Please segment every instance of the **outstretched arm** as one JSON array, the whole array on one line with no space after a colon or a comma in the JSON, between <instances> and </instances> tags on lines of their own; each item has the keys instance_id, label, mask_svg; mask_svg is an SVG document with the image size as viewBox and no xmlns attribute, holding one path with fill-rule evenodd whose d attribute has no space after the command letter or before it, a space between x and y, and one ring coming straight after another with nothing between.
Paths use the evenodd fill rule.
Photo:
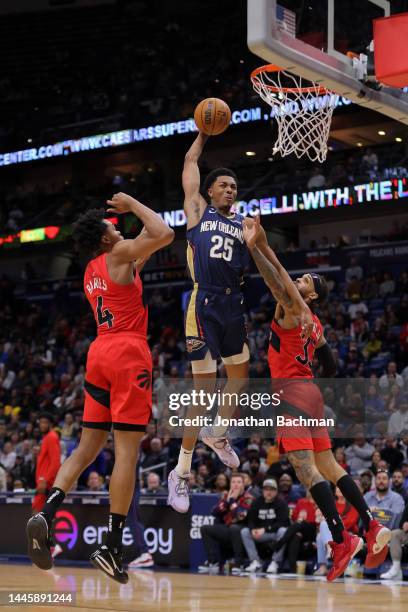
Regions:
<instances>
[{"instance_id":1,"label":"outstretched arm","mask_svg":"<svg viewBox=\"0 0 408 612\"><path fill-rule=\"evenodd\" d=\"M287 289L277 269L265 256L256 245L254 248L250 249L251 254L260 273L266 284L272 293L277 302L284 307L285 310L294 314L295 306L294 301Z\"/></svg>"},{"instance_id":2,"label":"outstretched arm","mask_svg":"<svg viewBox=\"0 0 408 612\"><path fill-rule=\"evenodd\" d=\"M184 166L182 176L182 183L185 196L184 203L184 209L187 219L187 228L189 229L198 224L201 218L207 204L200 192L200 173L198 165L198 161L202 153L205 144L208 138L204 133L200 132L185 156Z\"/></svg>"},{"instance_id":3,"label":"outstretched arm","mask_svg":"<svg viewBox=\"0 0 408 612\"><path fill-rule=\"evenodd\" d=\"M111 255L114 261L118 264L128 263L140 260L146 260L156 251L171 243L174 238L174 232L163 220L159 215L137 200L126 194L122 193L118 193L113 196L112 200L108 200L108 212L120 213L131 212L141 220L145 227L136 238L132 240L122 240L116 243L111 251Z\"/></svg>"},{"instance_id":4,"label":"outstretched arm","mask_svg":"<svg viewBox=\"0 0 408 612\"><path fill-rule=\"evenodd\" d=\"M272 249L268 245L265 232L260 224L260 219L258 215L254 220L249 222L245 219L243 227L244 237L253 258L261 275L277 301L284 309L286 313L296 317L299 317L304 336L309 337L313 330L313 319L312 314L286 270L280 263Z\"/></svg>"}]
</instances>

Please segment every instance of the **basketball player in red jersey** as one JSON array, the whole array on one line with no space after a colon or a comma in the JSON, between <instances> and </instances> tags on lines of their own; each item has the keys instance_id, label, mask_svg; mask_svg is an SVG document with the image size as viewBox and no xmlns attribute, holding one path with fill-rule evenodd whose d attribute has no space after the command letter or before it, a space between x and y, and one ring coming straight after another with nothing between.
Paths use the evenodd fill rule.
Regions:
<instances>
[{"instance_id":1,"label":"basketball player in red jersey","mask_svg":"<svg viewBox=\"0 0 408 612\"><path fill-rule=\"evenodd\" d=\"M244 237L259 271L277 301L275 314L271 329L268 358L272 379L278 379L283 399L279 413L289 417L324 418L323 400L318 387L304 380L313 378L311 364L315 353L323 367L323 378L333 376L336 370L334 359L324 337L322 326L317 316L313 313L314 329L309 339L302 338L299 318L295 312L288 288L293 287L293 282L269 246L258 216L254 221L244 222ZM355 482L335 460L331 448L331 443L326 427L311 428L301 426L294 428L277 428L277 434L280 451L287 454L299 480L309 491L325 518L333 538L332 546L333 566L326 578L331 581L343 574L349 562L363 547L362 539L345 531L335 504L335 499L327 480L338 486L344 496L358 511L365 529L368 549L365 565L371 568L379 566L386 558L391 532L374 520L368 507ZM322 276L315 274L305 274L294 282L305 303L312 308L314 303L325 300L328 295L327 284Z\"/></svg>"},{"instance_id":2,"label":"basketball player in red jersey","mask_svg":"<svg viewBox=\"0 0 408 612\"><path fill-rule=\"evenodd\" d=\"M126 240L104 216L104 210L91 210L81 215L75 226L74 235L79 245L93 255L84 274L84 290L95 316L97 327L97 338L90 346L87 359L85 383L85 399L82 436L78 447L61 467L42 511L31 518L27 524L28 551L33 563L42 569L51 569L50 534L53 519L66 494L86 467L93 462L105 444L112 426L114 430L115 463L110 482L110 512L106 542L90 556L94 565L119 582L126 583L129 578L121 563L122 532L134 490L136 465L140 440L151 415L151 356L147 341L147 310L143 303L143 289L137 267L156 251L172 242L175 234L156 213L128 195L119 192L108 203L108 213L133 213L144 225L142 232L133 240Z\"/></svg>"}]
</instances>

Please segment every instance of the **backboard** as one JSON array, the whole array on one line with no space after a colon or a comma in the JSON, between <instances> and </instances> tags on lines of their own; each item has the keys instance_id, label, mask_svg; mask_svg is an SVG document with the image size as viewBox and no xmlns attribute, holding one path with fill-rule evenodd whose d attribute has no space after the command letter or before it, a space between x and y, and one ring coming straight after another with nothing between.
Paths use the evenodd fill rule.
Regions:
<instances>
[{"instance_id":1,"label":"backboard","mask_svg":"<svg viewBox=\"0 0 408 612\"><path fill-rule=\"evenodd\" d=\"M374 78L369 82L362 70L362 62L346 54L351 51L355 57L367 53L367 49L373 39L372 19L391 15L391 3L387 0L248 0L247 38L249 49L268 63L275 64L293 73L315 82L360 105L384 114L408 125L408 94L404 90L383 86L379 89ZM394 7L403 3L393 2Z\"/></svg>"}]
</instances>

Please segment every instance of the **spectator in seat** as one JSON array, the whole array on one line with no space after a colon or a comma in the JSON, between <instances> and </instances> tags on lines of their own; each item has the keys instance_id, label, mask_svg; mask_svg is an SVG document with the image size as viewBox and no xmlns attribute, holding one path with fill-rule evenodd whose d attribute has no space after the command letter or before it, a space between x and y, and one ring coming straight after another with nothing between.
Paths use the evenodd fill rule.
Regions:
<instances>
[{"instance_id":1,"label":"spectator in seat","mask_svg":"<svg viewBox=\"0 0 408 612\"><path fill-rule=\"evenodd\" d=\"M5 468L3 467L1 463L0 464L0 492L3 492L7 490L7 472Z\"/></svg>"},{"instance_id":2,"label":"spectator in seat","mask_svg":"<svg viewBox=\"0 0 408 612\"><path fill-rule=\"evenodd\" d=\"M400 442L400 448L404 456L404 461L402 465L406 464L408 460L408 428L406 428L406 429L400 432L401 441Z\"/></svg>"},{"instance_id":3,"label":"spectator in seat","mask_svg":"<svg viewBox=\"0 0 408 612\"><path fill-rule=\"evenodd\" d=\"M252 572L256 572L262 569L262 563L257 548L257 544L261 544L269 542L275 542L281 538L290 524L289 515L289 508L286 502L279 497L277 484L274 479L266 479L263 484L262 495L252 503L248 513L248 527L244 527L241 531L241 538L250 562L245 571ZM273 553L271 561L267 569L267 573L276 574L278 571L278 565L283 559L284 548L281 548L280 552Z\"/></svg>"},{"instance_id":4,"label":"spectator in seat","mask_svg":"<svg viewBox=\"0 0 408 612\"><path fill-rule=\"evenodd\" d=\"M143 460L141 464L144 469L154 466L161 463L167 462L168 458L168 449L163 449L162 442L160 438L156 437L151 440L150 445L150 451L146 455Z\"/></svg>"},{"instance_id":5,"label":"spectator in seat","mask_svg":"<svg viewBox=\"0 0 408 612\"><path fill-rule=\"evenodd\" d=\"M231 489L222 495L212 512L216 519L216 523L212 525L204 525L201 529L202 540L207 556L206 562L197 569L201 573L208 573L218 569L223 557L233 552L237 572L242 571L244 555L244 550L241 537L241 531L246 525L247 515L254 498L245 490L243 474L233 474L231 478Z\"/></svg>"},{"instance_id":6,"label":"spectator in seat","mask_svg":"<svg viewBox=\"0 0 408 612\"><path fill-rule=\"evenodd\" d=\"M253 484L251 475L247 472L241 472L243 475L244 479L244 483L246 492L256 499L260 497L262 493L262 491L258 486Z\"/></svg>"},{"instance_id":7,"label":"spectator in seat","mask_svg":"<svg viewBox=\"0 0 408 612\"><path fill-rule=\"evenodd\" d=\"M381 453L379 450L375 450L372 455L371 460L371 464L370 468L369 468L372 473L372 474L376 475L377 471L379 467L379 463L381 462Z\"/></svg>"},{"instance_id":8,"label":"spectator in seat","mask_svg":"<svg viewBox=\"0 0 408 612\"><path fill-rule=\"evenodd\" d=\"M408 501L408 490L404 484L404 477L402 472L400 469L396 469L392 474L392 491L393 491L401 495L406 504Z\"/></svg>"},{"instance_id":9,"label":"spectator in seat","mask_svg":"<svg viewBox=\"0 0 408 612\"><path fill-rule=\"evenodd\" d=\"M88 477L87 484L87 491L94 492L102 491L106 490L104 485L103 478L98 472L94 471L91 471Z\"/></svg>"},{"instance_id":10,"label":"spectator in seat","mask_svg":"<svg viewBox=\"0 0 408 612\"><path fill-rule=\"evenodd\" d=\"M378 176L378 156L371 148L367 148L367 149L362 159L362 165L363 171L367 173L367 174L371 180L376 180Z\"/></svg>"},{"instance_id":11,"label":"spectator in seat","mask_svg":"<svg viewBox=\"0 0 408 612\"><path fill-rule=\"evenodd\" d=\"M386 405L388 414L396 412L400 403L402 400L402 389L396 384L392 384L387 392L387 400Z\"/></svg>"},{"instance_id":12,"label":"spectator in seat","mask_svg":"<svg viewBox=\"0 0 408 612\"><path fill-rule=\"evenodd\" d=\"M15 479L13 485L13 493L24 493L26 490L26 488L22 479Z\"/></svg>"},{"instance_id":13,"label":"spectator in seat","mask_svg":"<svg viewBox=\"0 0 408 612\"><path fill-rule=\"evenodd\" d=\"M355 278L360 281L363 279L363 273L364 275L363 269L362 267L358 265L358 260L355 256L350 259L350 265L346 270L345 275L345 279L347 283L351 282L353 278Z\"/></svg>"},{"instance_id":14,"label":"spectator in seat","mask_svg":"<svg viewBox=\"0 0 408 612\"><path fill-rule=\"evenodd\" d=\"M397 384L402 389L404 385L404 380L402 376L397 372L397 365L395 361L390 361L387 366L387 371L380 378L378 383L381 390L388 390L392 384Z\"/></svg>"},{"instance_id":15,"label":"spectator in seat","mask_svg":"<svg viewBox=\"0 0 408 612\"><path fill-rule=\"evenodd\" d=\"M142 489L141 493L149 495L158 495L166 493L166 490L163 486L162 488L159 475L155 472L148 472L146 479L146 488Z\"/></svg>"},{"instance_id":16,"label":"spectator in seat","mask_svg":"<svg viewBox=\"0 0 408 612\"><path fill-rule=\"evenodd\" d=\"M387 416L385 412L385 404L383 399L379 396L377 388L375 384L370 384L366 395L364 404L367 421L372 422L377 422L380 420L386 420Z\"/></svg>"},{"instance_id":17,"label":"spectator in seat","mask_svg":"<svg viewBox=\"0 0 408 612\"><path fill-rule=\"evenodd\" d=\"M364 357L368 360L380 353L382 346L382 341L378 336L376 332L372 331L369 334L368 339L362 351Z\"/></svg>"},{"instance_id":18,"label":"spectator in seat","mask_svg":"<svg viewBox=\"0 0 408 612\"><path fill-rule=\"evenodd\" d=\"M406 504L399 524L399 528L392 531L390 545L390 552L392 563L391 568L380 576L383 580L403 581L401 565L402 553L402 547L408 543L408 504Z\"/></svg>"},{"instance_id":19,"label":"spectator in seat","mask_svg":"<svg viewBox=\"0 0 408 612\"><path fill-rule=\"evenodd\" d=\"M357 372L362 361L362 357L358 350L358 349L355 343L350 343L349 350L345 358L345 364L346 376L350 377L354 376ZM346 405L345 408L347 409L350 407Z\"/></svg>"},{"instance_id":20,"label":"spectator in seat","mask_svg":"<svg viewBox=\"0 0 408 612\"><path fill-rule=\"evenodd\" d=\"M12 443L8 441L4 444L2 452L0 454L0 462L6 470L13 470L16 460L16 454L13 448Z\"/></svg>"},{"instance_id":21,"label":"spectator in seat","mask_svg":"<svg viewBox=\"0 0 408 612\"><path fill-rule=\"evenodd\" d=\"M402 463L404 458L402 453L398 446L398 440L394 437L387 434L385 441L385 447L381 451L381 459L387 462L389 466L391 472L398 468Z\"/></svg>"},{"instance_id":22,"label":"spectator in seat","mask_svg":"<svg viewBox=\"0 0 408 612\"><path fill-rule=\"evenodd\" d=\"M198 466L197 475L197 482L200 487L204 490L210 490L212 485L213 479L213 474L210 473L210 469L206 463L203 463Z\"/></svg>"},{"instance_id":23,"label":"spectator in seat","mask_svg":"<svg viewBox=\"0 0 408 612\"><path fill-rule=\"evenodd\" d=\"M398 294L402 295L407 294L408 296L408 271L403 271L400 277L398 282L397 287Z\"/></svg>"},{"instance_id":24,"label":"spectator in seat","mask_svg":"<svg viewBox=\"0 0 408 612\"><path fill-rule=\"evenodd\" d=\"M407 321L403 323L400 333L399 337L399 341L400 349L404 357L406 364L406 357L408 353L408 321Z\"/></svg>"},{"instance_id":25,"label":"spectator in seat","mask_svg":"<svg viewBox=\"0 0 408 612\"><path fill-rule=\"evenodd\" d=\"M383 280L380 284L379 289L379 293L380 297L385 297L388 295L392 295L395 291L395 282L389 272L384 272Z\"/></svg>"},{"instance_id":26,"label":"spectator in seat","mask_svg":"<svg viewBox=\"0 0 408 612\"><path fill-rule=\"evenodd\" d=\"M326 178L322 173L319 167L315 167L312 172L312 176L308 179L307 187L310 191L311 190L319 189L325 186L326 182Z\"/></svg>"},{"instance_id":27,"label":"spectator in seat","mask_svg":"<svg viewBox=\"0 0 408 612\"><path fill-rule=\"evenodd\" d=\"M357 475L364 470L370 468L372 455L375 449L372 445L368 443L363 433L358 432L355 437L353 444L346 448L345 454L347 462L350 468L350 472L352 476Z\"/></svg>"},{"instance_id":28,"label":"spectator in seat","mask_svg":"<svg viewBox=\"0 0 408 612\"><path fill-rule=\"evenodd\" d=\"M355 294L361 295L362 291L362 282L356 278L354 276L348 284L347 282L346 293L346 297L347 299L351 299Z\"/></svg>"},{"instance_id":29,"label":"spectator in seat","mask_svg":"<svg viewBox=\"0 0 408 612\"><path fill-rule=\"evenodd\" d=\"M275 553L279 552L282 547L286 546L286 556L288 560L290 573L296 573L296 565L302 543L315 542L316 536L316 512L317 508L314 501L311 496L308 490L306 497L298 500L292 514L292 519L293 523L286 531L282 538L279 539L275 546Z\"/></svg>"},{"instance_id":30,"label":"spectator in seat","mask_svg":"<svg viewBox=\"0 0 408 612\"><path fill-rule=\"evenodd\" d=\"M364 299L367 300L373 299L378 297L379 286L375 274L370 274L364 282L363 287L363 292L362 294Z\"/></svg>"},{"instance_id":31,"label":"spectator in seat","mask_svg":"<svg viewBox=\"0 0 408 612\"><path fill-rule=\"evenodd\" d=\"M373 474L370 470L366 470L361 473L359 477L359 484L361 491L364 495L370 491L372 490L373 482Z\"/></svg>"},{"instance_id":32,"label":"spectator in seat","mask_svg":"<svg viewBox=\"0 0 408 612\"><path fill-rule=\"evenodd\" d=\"M352 322L350 328L350 336L352 340L360 343L367 340L369 331L369 326L368 322L364 318L363 312L358 311L355 318Z\"/></svg>"},{"instance_id":33,"label":"spectator in seat","mask_svg":"<svg viewBox=\"0 0 408 612\"><path fill-rule=\"evenodd\" d=\"M321 576L325 576L327 572L328 543L332 540L332 536L325 520L320 520L319 527L319 532L316 537L317 551L317 558L318 568L314 573L314 575ZM357 511L345 499L340 490L336 487L335 493L336 499L336 507L344 525L344 530L357 534L358 532L358 526L359 516ZM320 518L324 519L319 511L317 515L318 522Z\"/></svg>"},{"instance_id":34,"label":"spectator in seat","mask_svg":"<svg viewBox=\"0 0 408 612\"><path fill-rule=\"evenodd\" d=\"M271 464L266 474L267 477L273 478L279 482L280 477L284 474L289 474L293 480L296 476L293 468L288 459L286 455L282 455L279 460Z\"/></svg>"},{"instance_id":35,"label":"spectator in seat","mask_svg":"<svg viewBox=\"0 0 408 612\"><path fill-rule=\"evenodd\" d=\"M204 488L200 486L197 481L197 473L194 469L190 470L189 482L189 486L190 492L197 492L201 493L204 492Z\"/></svg>"},{"instance_id":36,"label":"spectator in seat","mask_svg":"<svg viewBox=\"0 0 408 612\"><path fill-rule=\"evenodd\" d=\"M214 492L222 494L224 491L228 491L229 489L229 481L228 477L225 473L221 472L216 476L214 483Z\"/></svg>"},{"instance_id":37,"label":"spectator in seat","mask_svg":"<svg viewBox=\"0 0 408 612\"><path fill-rule=\"evenodd\" d=\"M268 467L265 463L263 464L260 463L260 459L257 457L253 457L249 462L249 473L251 477L253 485L261 487Z\"/></svg>"},{"instance_id":38,"label":"spectator in seat","mask_svg":"<svg viewBox=\"0 0 408 612\"><path fill-rule=\"evenodd\" d=\"M352 321L357 317L357 313L360 312L364 315L368 314L368 309L366 304L361 300L361 296L356 293L351 296L351 303L348 308L348 314Z\"/></svg>"},{"instance_id":39,"label":"spectator in seat","mask_svg":"<svg viewBox=\"0 0 408 612\"><path fill-rule=\"evenodd\" d=\"M348 473L350 473L350 468L347 463L345 454L345 450L344 447L337 447L334 451L333 453L336 460L339 465Z\"/></svg>"},{"instance_id":40,"label":"spectator in seat","mask_svg":"<svg viewBox=\"0 0 408 612\"><path fill-rule=\"evenodd\" d=\"M292 477L288 474L282 474L278 482L278 491L281 498L288 504L293 504L305 496L305 491L301 485L294 485Z\"/></svg>"},{"instance_id":41,"label":"spectator in seat","mask_svg":"<svg viewBox=\"0 0 408 612\"><path fill-rule=\"evenodd\" d=\"M387 471L381 468L377 472L375 479L375 489L365 494L364 498L372 513L374 518L378 518L384 526L393 529L397 519L404 509L404 502L401 496L390 489L390 479Z\"/></svg>"},{"instance_id":42,"label":"spectator in seat","mask_svg":"<svg viewBox=\"0 0 408 612\"><path fill-rule=\"evenodd\" d=\"M392 414L389 418L388 425L388 434L391 436L400 436L403 431L408 429L408 398L405 396L403 396L398 404L398 410Z\"/></svg>"}]
</instances>

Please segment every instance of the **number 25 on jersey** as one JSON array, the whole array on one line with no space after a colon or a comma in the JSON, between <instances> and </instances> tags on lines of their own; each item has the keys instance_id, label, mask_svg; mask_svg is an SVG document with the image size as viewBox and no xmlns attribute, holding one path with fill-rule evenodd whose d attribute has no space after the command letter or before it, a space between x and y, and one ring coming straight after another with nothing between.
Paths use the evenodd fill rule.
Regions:
<instances>
[{"instance_id":1,"label":"number 25 on jersey","mask_svg":"<svg viewBox=\"0 0 408 612\"><path fill-rule=\"evenodd\" d=\"M231 261L233 253L233 246L234 242L232 238L228 237L224 237L220 235L215 235L211 237L211 241L213 245L210 250L210 257L215 258L223 259L226 261Z\"/></svg>"}]
</instances>

